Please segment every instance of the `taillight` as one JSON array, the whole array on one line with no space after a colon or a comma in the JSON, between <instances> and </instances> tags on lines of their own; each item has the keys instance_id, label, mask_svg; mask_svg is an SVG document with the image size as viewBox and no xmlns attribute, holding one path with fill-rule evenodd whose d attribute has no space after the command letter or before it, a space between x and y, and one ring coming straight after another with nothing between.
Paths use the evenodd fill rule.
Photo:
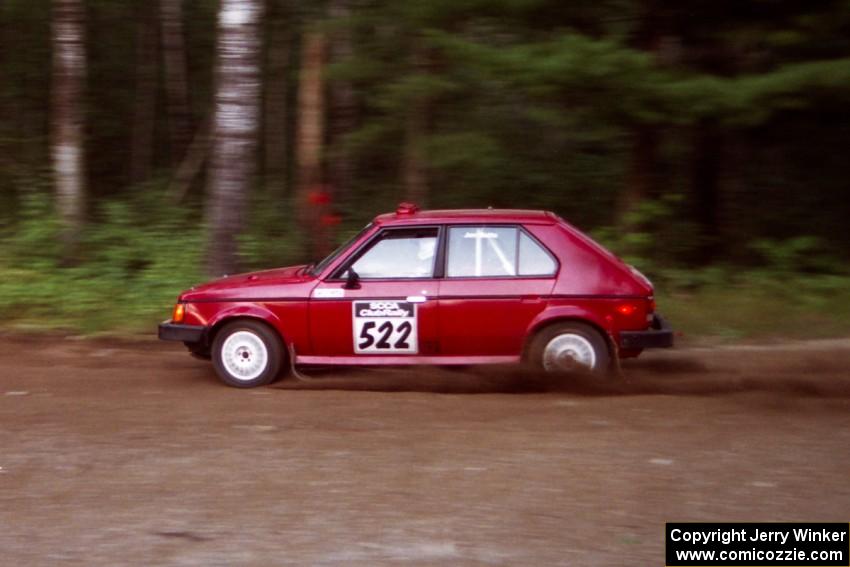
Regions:
<instances>
[{"instance_id":1,"label":"taillight","mask_svg":"<svg viewBox=\"0 0 850 567\"><path fill-rule=\"evenodd\" d=\"M185 305L182 303L177 303L173 309L172 318L172 323L180 323L184 320L185 312Z\"/></svg>"}]
</instances>

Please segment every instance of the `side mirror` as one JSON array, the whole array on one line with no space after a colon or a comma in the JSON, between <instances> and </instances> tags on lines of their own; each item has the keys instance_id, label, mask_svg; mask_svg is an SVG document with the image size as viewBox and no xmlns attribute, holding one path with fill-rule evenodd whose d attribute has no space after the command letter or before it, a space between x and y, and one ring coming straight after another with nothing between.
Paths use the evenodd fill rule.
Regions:
<instances>
[{"instance_id":1,"label":"side mirror","mask_svg":"<svg viewBox=\"0 0 850 567\"><path fill-rule=\"evenodd\" d=\"M347 271L347 275L345 284L343 289L360 289L360 280L359 276L353 268L349 267Z\"/></svg>"}]
</instances>

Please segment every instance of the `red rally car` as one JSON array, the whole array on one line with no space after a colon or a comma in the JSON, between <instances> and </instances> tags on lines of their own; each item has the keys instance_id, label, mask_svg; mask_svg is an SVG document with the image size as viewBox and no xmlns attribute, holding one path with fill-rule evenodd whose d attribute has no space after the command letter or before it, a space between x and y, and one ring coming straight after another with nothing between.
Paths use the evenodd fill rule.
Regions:
<instances>
[{"instance_id":1,"label":"red rally car","mask_svg":"<svg viewBox=\"0 0 850 567\"><path fill-rule=\"evenodd\" d=\"M580 370L601 374L619 370L619 359L636 356L645 348L673 346L673 332L656 312L652 285L648 279L552 212L517 210L466 210L420 211L414 205L402 204L395 213L379 216L348 242L319 263L231 276L194 287L180 295L171 320L159 325L159 339L182 341L196 355L211 359L218 375L227 384L238 387L262 386L275 380L283 369L314 365L459 365L527 362L552 373Z\"/></svg>"}]
</instances>

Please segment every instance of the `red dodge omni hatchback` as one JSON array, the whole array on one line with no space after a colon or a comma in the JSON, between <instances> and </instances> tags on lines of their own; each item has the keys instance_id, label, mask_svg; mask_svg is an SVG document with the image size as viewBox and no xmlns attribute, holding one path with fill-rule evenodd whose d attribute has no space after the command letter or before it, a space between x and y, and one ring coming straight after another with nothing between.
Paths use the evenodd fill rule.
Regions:
<instances>
[{"instance_id":1,"label":"red dodge omni hatchback","mask_svg":"<svg viewBox=\"0 0 850 567\"><path fill-rule=\"evenodd\" d=\"M183 341L193 354L211 359L218 375L227 384L238 387L262 386L275 380L283 369L315 365L460 365L527 362L549 372L586 371L601 374L619 371L619 359L637 356L644 348L673 346L672 330L656 312L652 284L641 274L551 212L515 210L469 210L419 211L414 205L402 204L395 213L379 216L348 242L319 263L227 277L194 287L180 295L172 319L159 325L159 339Z\"/></svg>"}]
</instances>

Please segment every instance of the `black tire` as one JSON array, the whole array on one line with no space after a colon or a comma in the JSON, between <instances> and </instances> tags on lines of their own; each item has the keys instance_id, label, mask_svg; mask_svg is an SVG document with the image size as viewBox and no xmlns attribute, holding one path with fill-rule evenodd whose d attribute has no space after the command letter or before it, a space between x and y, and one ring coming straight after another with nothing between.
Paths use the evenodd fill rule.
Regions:
<instances>
[{"instance_id":1,"label":"black tire","mask_svg":"<svg viewBox=\"0 0 850 567\"><path fill-rule=\"evenodd\" d=\"M284 350L282 342L278 334L264 323L247 320L238 320L227 324L216 333L211 350L213 365L218 376L225 384L239 388L251 388L269 384L277 378L284 361ZM237 372L237 368L246 371L241 377ZM224 357L231 357L230 364L225 364ZM263 347L265 351L265 363L262 363ZM227 352L222 351L226 348Z\"/></svg>"},{"instance_id":2,"label":"black tire","mask_svg":"<svg viewBox=\"0 0 850 567\"><path fill-rule=\"evenodd\" d=\"M537 333L531 341L528 352L528 361L540 370L555 373L581 373L602 376L609 375L611 367L611 354L606 340L595 328L583 323L569 321L571 322L557 323L546 327ZM568 368L566 363L553 366L552 362L547 363L543 360L546 348L553 340L563 335L568 336L572 335L575 342L580 346L589 346L593 352L593 363L592 367L577 365L572 368ZM583 341L574 337L583 337Z\"/></svg>"}]
</instances>

